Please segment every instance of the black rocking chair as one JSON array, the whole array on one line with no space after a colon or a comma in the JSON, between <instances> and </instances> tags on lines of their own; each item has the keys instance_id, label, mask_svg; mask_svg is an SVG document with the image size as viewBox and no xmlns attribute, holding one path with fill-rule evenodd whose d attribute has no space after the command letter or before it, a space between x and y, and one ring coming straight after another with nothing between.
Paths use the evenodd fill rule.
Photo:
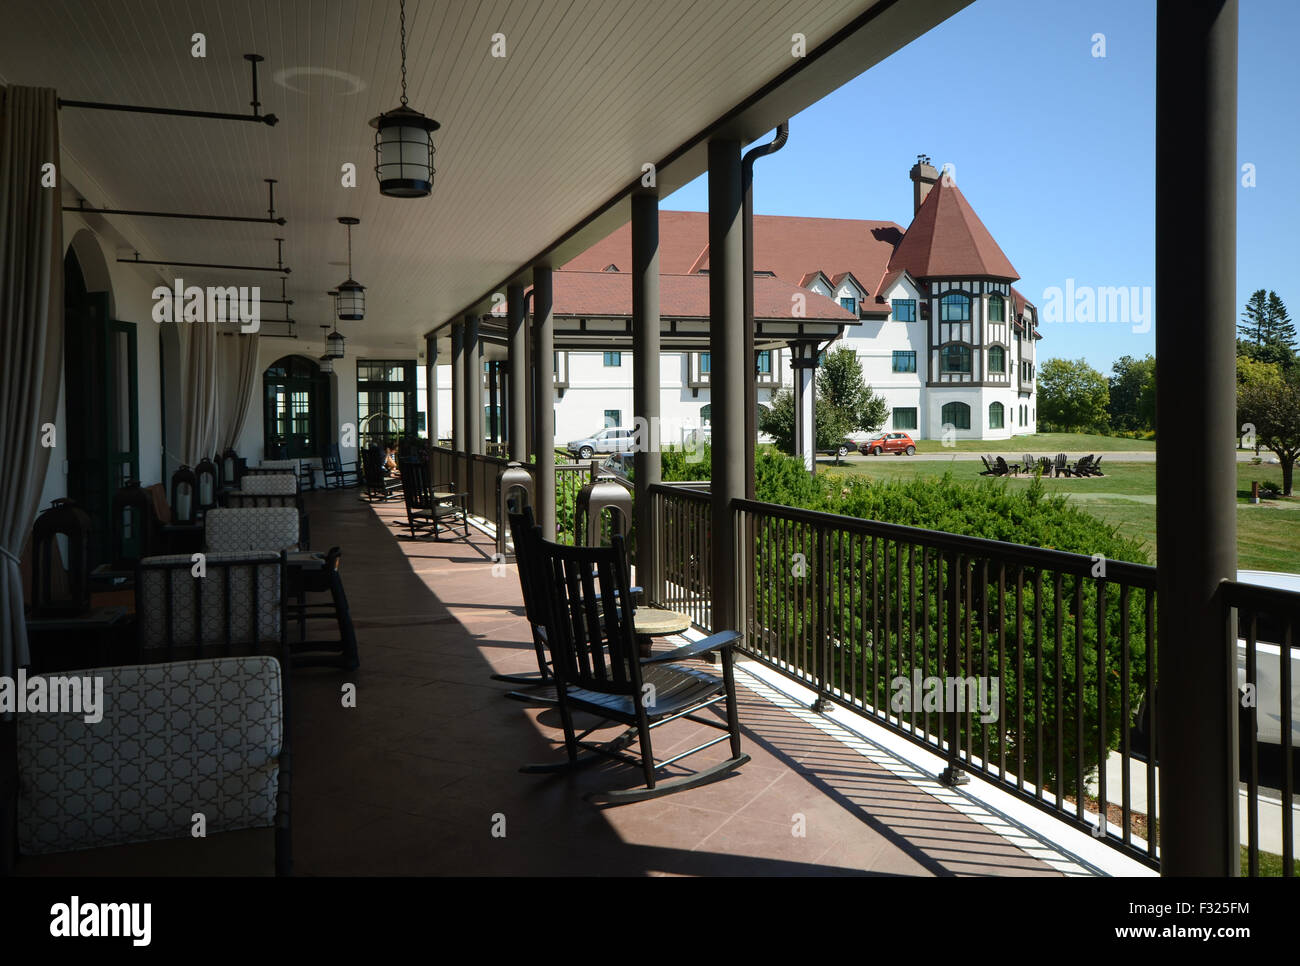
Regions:
<instances>
[{"instance_id":1,"label":"black rocking chair","mask_svg":"<svg viewBox=\"0 0 1300 966\"><path fill-rule=\"evenodd\" d=\"M639 801L680 791L722 778L750 760L741 750L731 648L743 635L727 630L648 659L640 658L630 608L619 604L632 599L624 538L615 534L612 547L591 548L563 546L545 541L535 528L533 542L540 566L538 588L546 587L541 601L567 755L566 761L523 766L525 773L566 772L606 758L641 766L645 786L587 794L588 801L611 804ZM652 730L679 717L725 733L660 762L653 757ZM728 739L732 756L684 776L661 780L657 771ZM716 651L721 654L723 678L676 663ZM600 744L584 740L606 721L628 726L614 741ZM574 728L574 711L594 714L602 720L579 734ZM724 701L726 724L698 712ZM639 758L623 752L633 743L639 743Z\"/></svg>"}]
</instances>

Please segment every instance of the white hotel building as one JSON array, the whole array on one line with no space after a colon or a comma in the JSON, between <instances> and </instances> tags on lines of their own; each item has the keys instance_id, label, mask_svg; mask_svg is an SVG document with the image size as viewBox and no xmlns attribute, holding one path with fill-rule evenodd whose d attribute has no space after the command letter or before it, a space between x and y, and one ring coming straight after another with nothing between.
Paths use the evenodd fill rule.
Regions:
<instances>
[{"instance_id":1,"label":"white hotel building","mask_svg":"<svg viewBox=\"0 0 1300 966\"><path fill-rule=\"evenodd\" d=\"M756 215L754 224L755 320L787 318L798 301L807 317L845 324L844 334L827 348L851 347L859 356L868 385L888 402L889 417L883 429L908 431L917 438L940 438L948 425L956 438L1001 440L1036 431L1035 344L1039 337L1037 311L1012 285L1018 274L955 184L922 159L912 169L914 216L906 230L894 222ZM556 354L555 436L558 447L610 425L632 425L632 353L625 351L561 351ZM631 318L631 227L626 225L554 273L554 314L598 331L602 321ZM708 229L706 212L660 211L661 315L665 321L708 319ZM661 356L661 424L664 441L709 421L709 354L666 350ZM794 385L789 351L776 349L758 355L758 401L765 404L778 387ZM440 374L439 436L450 436L450 367Z\"/></svg>"}]
</instances>

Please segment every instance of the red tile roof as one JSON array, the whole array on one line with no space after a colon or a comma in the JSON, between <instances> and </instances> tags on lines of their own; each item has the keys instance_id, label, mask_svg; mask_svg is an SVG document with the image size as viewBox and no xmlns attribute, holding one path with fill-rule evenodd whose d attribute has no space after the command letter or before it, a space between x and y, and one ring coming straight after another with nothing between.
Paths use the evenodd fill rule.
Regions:
<instances>
[{"instance_id":1,"label":"red tile roof","mask_svg":"<svg viewBox=\"0 0 1300 966\"><path fill-rule=\"evenodd\" d=\"M941 178L929 192L889 262L889 269L904 268L916 279L964 276L984 276L1012 280L1019 279L1018 274L955 184L947 178Z\"/></svg>"},{"instance_id":2,"label":"red tile roof","mask_svg":"<svg viewBox=\"0 0 1300 966\"><path fill-rule=\"evenodd\" d=\"M796 286L818 270L831 276L849 272L872 296L904 231L895 222L764 215L755 215L755 271L770 271L778 278ZM692 274L708 268L708 215L704 212L660 211L660 271L664 274ZM565 265L564 271L595 271L613 262L621 267L631 265L631 229L628 223Z\"/></svg>"},{"instance_id":3,"label":"red tile roof","mask_svg":"<svg viewBox=\"0 0 1300 966\"><path fill-rule=\"evenodd\" d=\"M566 270L553 273L553 305L556 313L567 316L602 318L630 317L632 301L631 273ZM857 317L831 299L808 291L778 278L755 277L755 318L759 320L791 320L795 294L804 298L805 319L816 321L852 322ZM708 318L710 313L709 298L709 280L708 275L660 274L660 313L665 318Z\"/></svg>"}]
</instances>

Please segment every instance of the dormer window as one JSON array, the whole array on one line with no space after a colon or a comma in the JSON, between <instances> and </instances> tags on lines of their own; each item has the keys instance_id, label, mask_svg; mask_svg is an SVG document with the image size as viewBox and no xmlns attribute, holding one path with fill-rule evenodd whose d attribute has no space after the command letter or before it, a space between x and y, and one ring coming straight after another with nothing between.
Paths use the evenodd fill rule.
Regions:
<instances>
[{"instance_id":1,"label":"dormer window","mask_svg":"<svg viewBox=\"0 0 1300 966\"><path fill-rule=\"evenodd\" d=\"M971 303L969 295L954 292L944 295L940 302L940 322L965 322L970 320Z\"/></svg>"},{"instance_id":2,"label":"dormer window","mask_svg":"<svg viewBox=\"0 0 1300 966\"><path fill-rule=\"evenodd\" d=\"M988 304L988 322L1005 322L1005 301L1001 295L994 295L990 297Z\"/></svg>"},{"instance_id":3,"label":"dormer window","mask_svg":"<svg viewBox=\"0 0 1300 966\"><path fill-rule=\"evenodd\" d=\"M857 303L857 299L852 296L840 297L839 301L842 307L847 311L855 315L857 314L858 305Z\"/></svg>"}]
</instances>

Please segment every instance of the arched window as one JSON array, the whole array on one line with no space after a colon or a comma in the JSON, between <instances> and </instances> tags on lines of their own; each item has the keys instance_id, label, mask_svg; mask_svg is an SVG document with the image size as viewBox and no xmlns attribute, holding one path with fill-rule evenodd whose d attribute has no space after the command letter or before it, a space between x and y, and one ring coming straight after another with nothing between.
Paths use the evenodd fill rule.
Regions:
<instances>
[{"instance_id":1,"label":"arched window","mask_svg":"<svg viewBox=\"0 0 1300 966\"><path fill-rule=\"evenodd\" d=\"M1006 370L1005 357L1005 348L996 345L989 348L989 372L1004 374Z\"/></svg>"},{"instance_id":2,"label":"arched window","mask_svg":"<svg viewBox=\"0 0 1300 966\"><path fill-rule=\"evenodd\" d=\"M1003 297L999 295L993 295L989 298L988 307L988 321L1001 323L1005 321L1005 301Z\"/></svg>"},{"instance_id":3,"label":"arched window","mask_svg":"<svg viewBox=\"0 0 1300 966\"><path fill-rule=\"evenodd\" d=\"M957 429L970 429L970 408L967 404L959 402L951 402L944 405L941 410L941 422L946 425L950 424Z\"/></svg>"},{"instance_id":4,"label":"arched window","mask_svg":"<svg viewBox=\"0 0 1300 966\"><path fill-rule=\"evenodd\" d=\"M300 356L285 356L269 366L264 373L264 451L267 459L317 457L322 455L326 436L328 392L326 378L315 362Z\"/></svg>"},{"instance_id":5,"label":"arched window","mask_svg":"<svg viewBox=\"0 0 1300 966\"><path fill-rule=\"evenodd\" d=\"M994 401L989 405L989 429L999 429L1004 428L1004 407L1002 403Z\"/></svg>"},{"instance_id":6,"label":"arched window","mask_svg":"<svg viewBox=\"0 0 1300 966\"><path fill-rule=\"evenodd\" d=\"M941 371L947 373L971 373L971 350L969 346L957 344L949 344L942 349Z\"/></svg>"},{"instance_id":7,"label":"arched window","mask_svg":"<svg viewBox=\"0 0 1300 966\"><path fill-rule=\"evenodd\" d=\"M952 292L942 296L940 304L940 322L961 322L970 320L970 297L962 293Z\"/></svg>"}]
</instances>

